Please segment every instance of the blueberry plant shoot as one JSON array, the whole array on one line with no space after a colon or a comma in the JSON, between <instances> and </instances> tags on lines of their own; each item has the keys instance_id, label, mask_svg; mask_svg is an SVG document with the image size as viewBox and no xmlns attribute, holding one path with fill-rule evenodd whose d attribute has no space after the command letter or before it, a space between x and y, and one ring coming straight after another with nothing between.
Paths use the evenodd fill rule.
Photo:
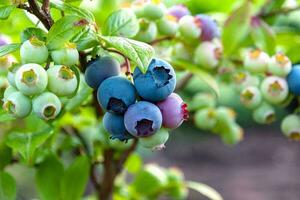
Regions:
<instances>
[{"instance_id":1,"label":"blueberry plant shoot","mask_svg":"<svg viewBox=\"0 0 300 200\"><path fill-rule=\"evenodd\" d=\"M248 115L257 126L274 124L280 129L287 140L300 141L300 51L299 22L295 21L299 16L300 7L296 1L256 1L244 0L219 3L215 0L205 2L200 6L197 0L184 1L136 0L101 0L0 0L0 96L1 100L0 119L0 200L11 200L19 198L16 175L11 168L15 165L22 166L34 173L34 178L26 181L36 192L34 199L51 200L110 200L159 199L163 197L176 200L189 199L189 190L194 190L211 200L222 200L221 195L214 189L202 183L187 180L178 168L164 168L154 164L144 164L140 152L163 154L163 149L168 148L168 139L176 140L176 134L186 134L181 125L194 127L218 137L227 145L234 145L240 142L248 132L242 128L241 119Z\"/></svg>"}]
</instances>

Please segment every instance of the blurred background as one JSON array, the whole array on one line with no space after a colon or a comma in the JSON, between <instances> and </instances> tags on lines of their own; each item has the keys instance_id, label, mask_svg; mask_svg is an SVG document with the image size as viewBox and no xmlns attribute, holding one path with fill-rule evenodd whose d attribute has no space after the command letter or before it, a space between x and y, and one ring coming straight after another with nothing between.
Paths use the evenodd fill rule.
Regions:
<instances>
[{"instance_id":1,"label":"blurred background","mask_svg":"<svg viewBox=\"0 0 300 200\"><path fill-rule=\"evenodd\" d=\"M221 193L225 200L300 200L300 147L299 143L290 141L281 134L279 124L275 124L271 126L261 126L254 123L249 112L239 104L239 100L233 89L232 85L223 85L221 88L221 96L218 104L228 106L237 111L237 119L239 124L243 127L245 132L243 141L234 146L229 146L223 143L218 136L209 133L203 132L195 128L191 121L184 124L182 127L171 133L176 136L172 136L166 145L168 147L160 152L152 152L139 149L138 153L142 155L145 159L145 163L156 163L164 167L178 167L184 172L186 179L201 182L211 186ZM165 0L164 2L168 5L180 3L187 5L193 14L202 13L206 13L210 14L220 21L224 20L227 14L240 4L241 0L182 0ZM37 195L33 185L29 184L34 182L34 170L20 165L13 165L7 170L17 178L19 200L35 199ZM126 7L130 1L118 0L87 0L82 3L83 7L94 10L98 23L101 24L111 12L122 6ZM283 17L279 20L284 21L287 26L295 31L295 37L300 38L300 17L300 11L297 11ZM195 78L185 87L181 95L188 97L199 92L207 90L203 83ZM193 200L206 199L198 196L200 194L191 192L188 199ZM4 29L6 34L10 34L15 38L19 37L19 33L12 32L8 29ZM259 8L266 0L254 0L254 5ZM293 0L289 0L284 3L291 6L297 2ZM283 109L277 111L280 119L280 115L289 111ZM296 38L293 42L298 43ZM26 21L17 23L22 23L26 24Z\"/></svg>"}]
</instances>

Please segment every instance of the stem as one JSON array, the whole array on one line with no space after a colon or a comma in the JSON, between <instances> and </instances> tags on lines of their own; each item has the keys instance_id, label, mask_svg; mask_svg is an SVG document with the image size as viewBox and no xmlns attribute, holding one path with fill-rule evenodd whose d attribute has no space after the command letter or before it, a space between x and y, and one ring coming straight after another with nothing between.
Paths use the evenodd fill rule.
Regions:
<instances>
[{"instance_id":1,"label":"stem","mask_svg":"<svg viewBox=\"0 0 300 200\"><path fill-rule=\"evenodd\" d=\"M125 66L124 67L126 68L126 72L125 73L127 77L131 77L132 75L130 64L130 62L128 58L122 53L114 49L106 49L107 51L118 54L122 56L124 58L125 62L121 67Z\"/></svg>"},{"instance_id":2,"label":"stem","mask_svg":"<svg viewBox=\"0 0 300 200\"><path fill-rule=\"evenodd\" d=\"M274 16L283 14L287 14L294 11L299 10L300 10L300 6L296 6L298 7L290 8L283 8L275 10L272 11L267 13L263 13L263 12L258 14L257 16L263 18L273 17Z\"/></svg>"},{"instance_id":3,"label":"stem","mask_svg":"<svg viewBox=\"0 0 300 200\"><path fill-rule=\"evenodd\" d=\"M174 37L172 36L167 36L165 37L159 38L155 40L154 40L148 44L153 45L160 43L160 42L174 39Z\"/></svg>"},{"instance_id":4,"label":"stem","mask_svg":"<svg viewBox=\"0 0 300 200\"><path fill-rule=\"evenodd\" d=\"M48 30L50 29L53 23L53 19L51 17L49 11L47 14L42 10L41 9L38 4L35 0L28 0L29 6L32 12L32 14L34 14L43 24ZM46 0L43 2L47 1L49 0ZM46 5L47 7L47 2Z\"/></svg>"}]
</instances>

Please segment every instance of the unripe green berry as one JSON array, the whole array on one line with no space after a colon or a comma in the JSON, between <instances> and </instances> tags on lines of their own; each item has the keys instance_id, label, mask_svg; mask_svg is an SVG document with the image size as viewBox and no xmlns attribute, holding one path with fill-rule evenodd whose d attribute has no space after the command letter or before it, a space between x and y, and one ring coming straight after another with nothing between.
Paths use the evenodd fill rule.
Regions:
<instances>
[{"instance_id":1,"label":"unripe green berry","mask_svg":"<svg viewBox=\"0 0 300 200\"><path fill-rule=\"evenodd\" d=\"M29 95L33 95L42 93L46 88L47 87L48 79L47 74L44 68L41 66L37 64L25 64L18 69L15 75L15 81L17 89L24 94Z\"/></svg>"},{"instance_id":2,"label":"unripe green berry","mask_svg":"<svg viewBox=\"0 0 300 200\"><path fill-rule=\"evenodd\" d=\"M141 41L147 43L151 42L156 38L157 34L157 28L155 23L153 22L149 22L142 19L141 21L140 19L140 29L136 36L135 37L136 40Z\"/></svg>"},{"instance_id":3,"label":"unripe green berry","mask_svg":"<svg viewBox=\"0 0 300 200\"><path fill-rule=\"evenodd\" d=\"M46 62L48 58L48 50L43 41L38 40L38 38L34 37L32 37L32 38L24 42L21 47L20 51L20 55L23 62L24 63L33 63L42 64Z\"/></svg>"},{"instance_id":4,"label":"unripe green berry","mask_svg":"<svg viewBox=\"0 0 300 200\"><path fill-rule=\"evenodd\" d=\"M204 68L208 69L212 69L217 67L219 63L220 59L222 55L222 48L212 42L205 41L207 42L202 42L196 49L194 55L194 62Z\"/></svg>"},{"instance_id":5,"label":"unripe green berry","mask_svg":"<svg viewBox=\"0 0 300 200\"><path fill-rule=\"evenodd\" d=\"M247 87L241 91L240 96L240 100L243 105L248 108L253 109L259 106L262 101L262 96L260 91L257 87L253 86L249 86Z\"/></svg>"},{"instance_id":6,"label":"unripe green berry","mask_svg":"<svg viewBox=\"0 0 300 200\"><path fill-rule=\"evenodd\" d=\"M168 15L163 18L159 20L156 22L157 28L159 32L161 35L170 36L174 36L176 33L178 29L178 25L177 20L174 16L170 15Z\"/></svg>"},{"instance_id":7,"label":"unripe green berry","mask_svg":"<svg viewBox=\"0 0 300 200\"><path fill-rule=\"evenodd\" d=\"M229 130L222 133L222 138L223 142L227 144L232 145L236 144L242 140L244 135L243 129L238 125L234 123L233 123L229 126Z\"/></svg>"},{"instance_id":8,"label":"unripe green berry","mask_svg":"<svg viewBox=\"0 0 300 200\"><path fill-rule=\"evenodd\" d=\"M213 108L208 108L200 110L195 113L195 125L199 128L203 130L207 130L207 131L211 130L216 126L217 120L217 114L215 109Z\"/></svg>"},{"instance_id":9,"label":"unripe green berry","mask_svg":"<svg viewBox=\"0 0 300 200\"><path fill-rule=\"evenodd\" d=\"M268 72L272 74L272 75L284 77L288 75L292 68L292 65L290 59L282 53L278 53L271 57L268 67Z\"/></svg>"},{"instance_id":10,"label":"unripe green berry","mask_svg":"<svg viewBox=\"0 0 300 200\"><path fill-rule=\"evenodd\" d=\"M197 110L205 108L212 108L216 106L216 98L210 93L206 93L200 92L193 96L191 102L189 102L188 106L189 110Z\"/></svg>"},{"instance_id":11,"label":"unripe green berry","mask_svg":"<svg viewBox=\"0 0 300 200\"><path fill-rule=\"evenodd\" d=\"M58 97L54 94L50 92L45 92L40 95L34 98L33 101L33 111L38 117L42 119L47 120L55 119L58 114L60 113L61 109L61 103Z\"/></svg>"},{"instance_id":12,"label":"unripe green berry","mask_svg":"<svg viewBox=\"0 0 300 200\"><path fill-rule=\"evenodd\" d=\"M281 123L281 131L282 131L284 135L293 140L300 140L300 117L298 115L294 114L289 114L291 115L286 116Z\"/></svg>"},{"instance_id":13,"label":"unripe green berry","mask_svg":"<svg viewBox=\"0 0 300 200\"><path fill-rule=\"evenodd\" d=\"M273 123L276 119L276 116L274 108L270 105L266 103L262 103L259 107L255 109L252 115L255 122L259 123L260 124L269 124Z\"/></svg>"},{"instance_id":14,"label":"unripe green berry","mask_svg":"<svg viewBox=\"0 0 300 200\"><path fill-rule=\"evenodd\" d=\"M192 49L189 49L187 45L186 47L183 43L177 43L173 46L172 47L172 57L178 59L186 60L188 61L192 59Z\"/></svg>"},{"instance_id":15,"label":"unripe green berry","mask_svg":"<svg viewBox=\"0 0 300 200\"><path fill-rule=\"evenodd\" d=\"M5 73L7 72L8 68L10 68L15 61L15 58L14 57L10 55L8 55L0 57L0 73Z\"/></svg>"},{"instance_id":16,"label":"unripe green berry","mask_svg":"<svg viewBox=\"0 0 300 200\"><path fill-rule=\"evenodd\" d=\"M161 129L153 135L147 137L143 137L139 139L139 144L144 147L147 148L154 150L160 150L166 147L164 145L167 141L169 137L169 133L165 129Z\"/></svg>"},{"instance_id":17,"label":"unripe green berry","mask_svg":"<svg viewBox=\"0 0 300 200\"><path fill-rule=\"evenodd\" d=\"M166 11L166 8L164 4L159 1L151 1L149 2L148 2L144 5L143 10L144 11L143 16L144 17L150 20L156 20L161 19L164 15Z\"/></svg>"},{"instance_id":18,"label":"unripe green berry","mask_svg":"<svg viewBox=\"0 0 300 200\"><path fill-rule=\"evenodd\" d=\"M10 85L10 86L7 87L4 92L3 98L4 100L8 98L11 94L18 91L16 88Z\"/></svg>"},{"instance_id":19,"label":"unripe green berry","mask_svg":"<svg viewBox=\"0 0 300 200\"><path fill-rule=\"evenodd\" d=\"M254 49L256 50L252 50L246 53L244 61L244 66L249 72L256 73L263 73L267 71L268 66L270 58L269 58L268 54L265 53L258 49Z\"/></svg>"},{"instance_id":20,"label":"unripe green berry","mask_svg":"<svg viewBox=\"0 0 300 200\"><path fill-rule=\"evenodd\" d=\"M288 85L285 79L284 79L280 77L272 76L265 79L264 79L261 85L261 92L264 98L269 102L274 104L278 104L283 102L288 96L289 92Z\"/></svg>"},{"instance_id":21,"label":"unripe green berry","mask_svg":"<svg viewBox=\"0 0 300 200\"><path fill-rule=\"evenodd\" d=\"M179 29L180 33L184 39L189 40L194 40L200 37L202 31L201 30L201 24L199 24L197 20L192 16L188 15L184 16L179 20Z\"/></svg>"},{"instance_id":22,"label":"unripe green berry","mask_svg":"<svg viewBox=\"0 0 300 200\"><path fill-rule=\"evenodd\" d=\"M15 75L17 71L21 66L17 65L15 65L11 66L8 70L7 77L7 81L8 79L9 84L15 87L16 87L15 79Z\"/></svg>"},{"instance_id":23,"label":"unripe green berry","mask_svg":"<svg viewBox=\"0 0 300 200\"><path fill-rule=\"evenodd\" d=\"M64 48L52 51L51 54L51 56L55 64L62 65L70 66L75 65L79 62L79 54L77 48L76 50L76 45L72 43L67 43Z\"/></svg>"},{"instance_id":24,"label":"unripe green berry","mask_svg":"<svg viewBox=\"0 0 300 200\"><path fill-rule=\"evenodd\" d=\"M51 67L47 70L48 78L48 89L52 92L59 96L67 96L72 95L75 91L77 87L78 82L74 72L68 67L63 65L56 65Z\"/></svg>"},{"instance_id":25,"label":"unripe green berry","mask_svg":"<svg viewBox=\"0 0 300 200\"><path fill-rule=\"evenodd\" d=\"M236 87L237 91L241 91L245 88L251 86L255 86L255 87L259 86L260 82L259 78L257 76L253 76L246 72L238 72L233 75L233 80L235 84L235 89Z\"/></svg>"},{"instance_id":26,"label":"unripe green berry","mask_svg":"<svg viewBox=\"0 0 300 200\"><path fill-rule=\"evenodd\" d=\"M16 117L23 118L29 115L31 111L32 107L31 104L31 100L26 96L19 92L12 92L4 101L3 108L8 112Z\"/></svg>"}]
</instances>

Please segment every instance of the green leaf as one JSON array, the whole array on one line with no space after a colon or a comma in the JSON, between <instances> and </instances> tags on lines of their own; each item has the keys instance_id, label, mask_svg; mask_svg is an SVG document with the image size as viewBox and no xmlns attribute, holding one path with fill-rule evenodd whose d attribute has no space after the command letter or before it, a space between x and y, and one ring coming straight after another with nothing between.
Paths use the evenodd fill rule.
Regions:
<instances>
[{"instance_id":1,"label":"green leaf","mask_svg":"<svg viewBox=\"0 0 300 200\"><path fill-rule=\"evenodd\" d=\"M61 177L63 177L64 169L62 164L58 159L57 157L53 155L49 155L42 163L38 165L36 173L36 180L37 190L41 199L44 200L49 200L60 199L60 185Z\"/></svg>"},{"instance_id":2,"label":"green leaf","mask_svg":"<svg viewBox=\"0 0 300 200\"><path fill-rule=\"evenodd\" d=\"M242 41L247 35L249 31L250 26L251 12L251 2L248 0L246 0L244 4L240 7L234 11L232 13L225 22L224 24L222 37L222 41L224 49L224 54L227 56L234 52L239 46L239 45Z\"/></svg>"},{"instance_id":3,"label":"green leaf","mask_svg":"<svg viewBox=\"0 0 300 200\"><path fill-rule=\"evenodd\" d=\"M16 7L13 5L9 5L5 6L1 6L0 9L0 20L4 20L8 19L8 18L13 11Z\"/></svg>"},{"instance_id":4,"label":"green leaf","mask_svg":"<svg viewBox=\"0 0 300 200\"><path fill-rule=\"evenodd\" d=\"M5 112L6 113L0 113L0 122L4 122L11 121L15 119L15 117L10 114L9 114Z\"/></svg>"},{"instance_id":5,"label":"green leaf","mask_svg":"<svg viewBox=\"0 0 300 200\"><path fill-rule=\"evenodd\" d=\"M53 132L53 131L52 127L47 127L37 132L31 133L11 132L8 136L6 142L6 144L10 147L15 151L19 152L25 160L29 162L33 157L35 150L43 144Z\"/></svg>"},{"instance_id":6,"label":"green leaf","mask_svg":"<svg viewBox=\"0 0 300 200\"><path fill-rule=\"evenodd\" d=\"M4 56L13 52L17 50L21 47L21 44L19 43L14 43L12 44L4 45L0 47L0 57Z\"/></svg>"},{"instance_id":7,"label":"green leaf","mask_svg":"<svg viewBox=\"0 0 300 200\"><path fill-rule=\"evenodd\" d=\"M127 9L122 9L112 13L108 18L104 25L103 30L103 34L109 36L119 36L126 37L130 38L135 36L138 33L139 29L139 24L135 14L131 10Z\"/></svg>"},{"instance_id":8,"label":"green leaf","mask_svg":"<svg viewBox=\"0 0 300 200\"><path fill-rule=\"evenodd\" d=\"M54 23L54 24L49 31L47 39L47 46L51 49L56 49L60 48L82 30L88 23L86 20L81 18L77 16L66 16Z\"/></svg>"},{"instance_id":9,"label":"green leaf","mask_svg":"<svg viewBox=\"0 0 300 200\"><path fill-rule=\"evenodd\" d=\"M190 181L186 183L186 185L187 187L196 191L200 193L208 198L212 200L223 200L222 196L214 189L207 185L200 183Z\"/></svg>"},{"instance_id":10,"label":"green leaf","mask_svg":"<svg viewBox=\"0 0 300 200\"><path fill-rule=\"evenodd\" d=\"M62 177L61 188L61 199L64 200L80 200L85 190L88 181L89 173L89 161L86 156L82 156L77 158L65 172L64 176Z\"/></svg>"},{"instance_id":11,"label":"green leaf","mask_svg":"<svg viewBox=\"0 0 300 200\"><path fill-rule=\"evenodd\" d=\"M0 170L3 170L6 165L10 164L12 157L12 152L10 148L6 145L4 141L1 141L0 144ZM4 138L0 138L1 140Z\"/></svg>"},{"instance_id":12,"label":"green leaf","mask_svg":"<svg viewBox=\"0 0 300 200\"><path fill-rule=\"evenodd\" d=\"M142 160L140 156L136 153L132 154L130 156L127 160L125 164L125 167L127 171L133 174L137 173L138 172L139 172L142 167Z\"/></svg>"},{"instance_id":13,"label":"green leaf","mask_svg":"<svg viewBox=\"0 0 300 200\"><path fill-rule=\"evenodd\" d=\"M175 66L179 66L177 67L185 69L199 77L202 80L211 88L217 97L221 96L220 95L220 92L218 84L214 77L207 72L202 69L198 66L189 62L184 60L179 60L175 59L170 62Z\"/></svg>"},{"instance_id":14,"label":"green leaf","mask_svg":"<svg viewBox=\"0 0 300 200\"><path fill-rule=\"evenodd\" d=\"M253 40L257 47L265 51L270 54L274 54L276 45L275 42L276 42L275 37L275 33L271 27L266 23L263 21L259 19L254 19L252 24L253 24L252 28L251 29L251 35Z\"/></svg>"},{"instance_id":15,"label":"green leaf","mask_svg":"<svg viewBox=\"0 0 300 200\"><path fill-rule=\"evenodd\" d=\"M0 199L3 200L15 200L16 198L16 183L13 177L9 174L5 172L0 172Z\"/></svg>"},{"instance_id":16,"label":"green leaf","mask_svg":"<svg viewBox=\"0 0 300 200\"><path fill-rule=\"evenodd\" d=\"M30 27L31 28L26 28L21 34L21 41L24 42L34 36L38 38L38 39L42 41L46 41L47 35L42 29L38 28Z\"/></svg>"},{"instance_id":17,"label":"green leaf","mask_svg":"<svg viewBox=\"0 0 300 200\"><path fill-rule=\"evenodd\" d=\"M51 0L50 3L51 7L52 7L70 14L72 15L76 15L85 19L89 21L90 22L94 22L95 20L94 16L93 15L90 11L82 9L78 7L76 7L68 3L64 2L60 0Z\"/></svg>"},{"instance_id":18,"label":"green leaf","mask_svg":"<svg viewBox=\"0 0 300 200\"><path fill-rule=\"evenodd\" d=\"M76 44L78 51L82 51L99 45L96 34L90 27L87 27L79 33L73 38L72 37L72 42Z\"/></svg>"},{"instance_id":19,"label":"green leaf","mask_svg":"<svg viewBox=\"0 0 300 200\"><path fill-rule=\"evenodd\" d=\"M127 57L138 66L144 74L147 70L149 64L154 55L154 49L149 45L145 43L134 40L121 37L111 36L104 36L100 38L103 40L107 43L112 47L119 51Z\"/></svg>"}]
</instances>

